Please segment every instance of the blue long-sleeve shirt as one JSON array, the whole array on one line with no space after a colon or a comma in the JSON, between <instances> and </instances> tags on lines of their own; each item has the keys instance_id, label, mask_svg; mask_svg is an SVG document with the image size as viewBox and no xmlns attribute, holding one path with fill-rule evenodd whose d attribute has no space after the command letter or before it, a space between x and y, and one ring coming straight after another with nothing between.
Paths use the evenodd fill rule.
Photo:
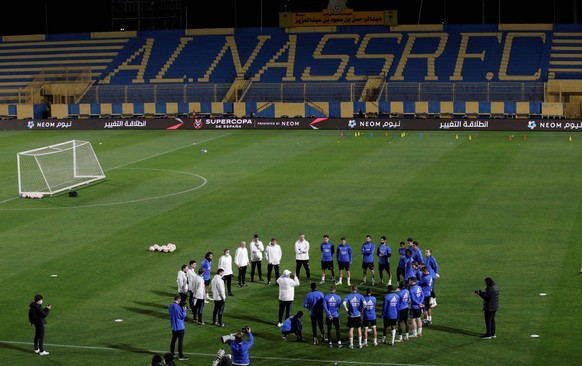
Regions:
<instances>
[{"instance_id":1,"label":"blue long-sleeve shirt","mask_svg":"<svg viewBox=\"0 0 582 366\"><path fill-rule=\"evenodd\" d=\"M366 320L375 320L376 318L376 309L377 301L376 297L370 295L368 296L364 296L363 309L363 319Z\"/></svg>"},{"instance_id":2,"label":"blue long-sleeve shirt","mask_svg":"<svg viewBox=\"0 0 582 366\"><path fill-rule=\"evenodd\" d=\"M232 341L231 340L230 345L232 356L232 364L241 365L250 365L250 360L249 349L253 346L254 342L254 337L250 331L248 334L248 341L244 341L240 342Z\"/></svg>"},{"instance_id":3,"label":"blue long-sleeve shirt","mask_svg":"<svg viewBox=\"0 0 582 366\"><path fill-rule=\"evenodd\" d=\"M388 244L382 244L380 245L379 245L377 250L377 254L379 258L379 264L385 264L390 263L391 251L391 249Z\"/></svg>"},{"instance_id":4,"label":"blue long-sleeve shirt","mask_svg":"<svg viewBox=\"0 0 582 366\"><path fill-rule=\"evenodd\" d=\"M334 249L334 245L330 242L322 242L320 246L321 251L322 253L322 257L321 261L333 261Z\"/></svg>"},{"instance_id":5,"label":"blue long-sleeve shirt","mask_svg":"<svg viewBox=\"0 0 582 366\"><path fill-rule=\"evenodd\" d=\"M211 261L207 259L204 259L202 263L200 268L204 269L203 278L205 281L209 281L211 276Z\"/></svg>"},{"instance_id":6,"label":"blue long-sleeve shirt","mask_svg":"<svg viewBox=\"0 0 582 366\"><path fill-rule=\"evenodd\" d=\"M341 304L341 297L338 295L334 293L329 293L325 295L324 300L324 309L326 313L326 317L330 317L330 316L334 318L339 317L339 311Z\"/></svg>"},{"instance_id":7,"label":"blue long-sleeve shirt","mask_svg":"<svg viewBox=\"0 0 582 366\"><path fill-rule=\"evenodd\" d=\"M351 293L346 295L344 299L343 303L346 308L349 317L357 317L361 316L361 311L363 306L364 298L363 294L355 293Z\"/></svg>"},{"instance_id":8,"label":"blue long-sleeve shirt","mask_svg":"<svg viewBox=\"0 0 582 366\"><path fill-rule=\"evenodd\" d=\"M408 309L410 304L410 295L409 290L405 289L400 289L397 294L399 298L399 301L398 310L401 310Z\"/></svg>"},{"instance_id":9,"label":"blue long-sleeve shirt","mask_svg":"<svg viewBox=\"0 0 582 366\"><path fill-rule=\"evenodd\" d=\"M414 309L420 309L421 307L420 305L424 303L424 295L421 287L417 284L410 288L411 304L411 308Z\"/></svg>"},{"instance_id":10,"label":"blue long-sleeve shirt","mask_svg":"<svg viewBox=\"0 0 582 366\"><path fill-rule=\"evenodd\" d=\"M336 252L338 262L346 262L350 264L352 263L352 250L350 246L348 244L344 245L340 244L337 249L337 254Z\"/></svg>"},{"instance_id":11,"label":"blue long-sleeve shirt","mask_svg":"<svg viewBox=\"0 0 582 366\"><path fill-rule=\"evenodd\" d=\"M428 274L422 276L422 277L419 284L421 286L423 293L424 296L427 297L431 295L431 293L433 286L433 279L429 272Z\"/></svg>"},{"instance_id":12,"label":"blue long-sleeve shirt","mask_svg":"<svg viewBox=\"0 0 582 366\"><path fill-rule=\"evenodd\" d=\"M392 292L387 294L384 298L384 302L382 312L382 318L394 319L398 319L398 313L399 309L400 301L399 295Z\"/></svg>"},{"instance_id":13,"label":"blue long-sleeve shirt","mask_svg":"<svg viewBox=\"0 0 582 366\"><path fill-rule=\"evenodd\" d=\"M434 280L436 277L437 272L438 274L438 265L436 259L431 255L432 256L427 256L425 259L425 264L429 270L429 272L433 278Z\"/></svg>"},{"instance_id":14,"label":"blue long-sleeve shirt","mask_svg":"<svg viewBox=\"0 0 582 366\"><path fill-rule=\"evenodd\" d=\"M185 329L184 321L186 318L187 313L185 309L173 301L168 307L169 316L171 327L173 331L177 331Z\"/></svg>"},{"instance_id":15,"label":"blue long-sleeve shirt","mask_svg":"<svg viewBox=\"0 0 582 366\"><path fill-rule=\"evenodd\" d=\"M324 308L324 295L321 291L313 290L307 294L304 300L304 307L310 310L310 315L318 315L323 314Z\"/></svg>"},{"instance_id":16,"label":"blue long-sleeve shirt","mask_svg":"<svg viewBox=\"0 0 582 366\"><path fill-rule=\"evenodd\" d=\"M363 256L363 263L373 263L374 261L374 256L375 244L372 242L366 242L362 244L361 252Z\"/></svg>"}]
</instances>

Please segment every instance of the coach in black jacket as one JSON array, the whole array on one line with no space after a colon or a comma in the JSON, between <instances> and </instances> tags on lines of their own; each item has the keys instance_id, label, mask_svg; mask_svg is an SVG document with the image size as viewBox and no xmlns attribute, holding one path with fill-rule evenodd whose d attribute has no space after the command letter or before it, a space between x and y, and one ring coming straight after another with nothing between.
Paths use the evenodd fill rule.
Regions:
<instances>
[{"instance_id":1,"label":"coach in black jacket","mask_svg":"<svg viewBox=\"0 0 582 366\"><path fill-rule=\"evenodd\" d=\"M478 295L483 299L483 308L486 327L486 334L480 337L482 339L489 339L496 338L496 333L495 316L499 306L499 290L497 286L493 280L489 277L484 279L486 286L485 291L477 290L476 293Z\"/></svg>"}]
</instances>

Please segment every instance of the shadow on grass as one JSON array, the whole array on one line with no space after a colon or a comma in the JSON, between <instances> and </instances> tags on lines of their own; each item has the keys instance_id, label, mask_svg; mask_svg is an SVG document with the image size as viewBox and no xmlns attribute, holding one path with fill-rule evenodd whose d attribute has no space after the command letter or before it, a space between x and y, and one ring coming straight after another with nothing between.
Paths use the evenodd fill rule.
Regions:
<instances>
[{"instance_id":1,"label":"shadow on grass","mask_svg":"<svg viewBox=\"0 0 582 366\"><path fill-rule=\"evenodd\" d=\"M5 349L10 350L21 351L27 353L28 353L32 352L32 348L33 348L32 344L28 346L19 345L8 343L0 342L0 349Z\"/></svg>"},{"instance_id":2,"label":"shadow on grass","mask_svg":"<svg viewBox=\"0 0 582 366\"><path fill-rule=\"evenodd\" d=\"M151 310L139 307L125 307L123 308L127 310L135 313L149 316L167 320L168 318L168 312L163 309L160 312L159 308L155 308L159 310Z\"/></svg>"},{"instance_id":3,"label":"shadow on grass","mask_svg":"<svg viewBox=\"0 0 582 366\"><path fill-rule=\"evenodd\" d=\"M470 336L478 337L482 335L482 333L466 330L447 326L439 325L430 325L429 328L434 330L448 333L459 334Z\"/></svg>"},{"instance_id":4,"label":"shadow on grass","mask_svg":"<svg viewBox=\"0 0 582 366\"><path fill-rule=\"evenodd\" d=\"M225 313L228 318L240 319L240 328L247 325L251 327L252 329L252 324L260 323L268 325L272 325L275 328L276 324L270 321L266 321L266 320L259 317L254 317L249 315L245 313L239 313L231 314Z\"/></svg>"},{"instance_id":5,"label":"shadow on grass","mask_svg":"<svg viewBox=\"0 0 582 366\"><path fill-rule=\"evenodd\" d=\"M176 293L178 292L170 291L153 290L149 291L155 295L166 298L168 299L168 303L171 302L174 296L178 294Z\"/></svg>"}]
</instances>

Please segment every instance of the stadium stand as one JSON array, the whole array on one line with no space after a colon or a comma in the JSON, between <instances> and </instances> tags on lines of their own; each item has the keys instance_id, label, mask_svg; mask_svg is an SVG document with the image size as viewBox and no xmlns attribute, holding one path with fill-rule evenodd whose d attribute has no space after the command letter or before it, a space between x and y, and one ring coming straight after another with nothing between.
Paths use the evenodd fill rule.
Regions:
<instances>
[{"instance_id":1,"label":"stadium stand","mask_svg":"<svg viewBox=\"0 0 582 366\"><path fill-rule=\"evenodd\" d=\"M3 37L0 47L0 118L21 118L32 113L22 105L34 105L34 118L41 118L50 105L50 116L58 118L89 118L114 116L139 118L184 116L193 113L265 116L333 116L350 117L361 108L367 115L409 118L523 118L551 116L560 119L568 113L565 100L574 106L582 104L576 97L582 89L577 82L582 76L582 25L525 25L509 25L351 26L302 29L261 28L186 30L19 36ZM48 105L43 109L35 105Z\"/></svg>"}]
</instances>

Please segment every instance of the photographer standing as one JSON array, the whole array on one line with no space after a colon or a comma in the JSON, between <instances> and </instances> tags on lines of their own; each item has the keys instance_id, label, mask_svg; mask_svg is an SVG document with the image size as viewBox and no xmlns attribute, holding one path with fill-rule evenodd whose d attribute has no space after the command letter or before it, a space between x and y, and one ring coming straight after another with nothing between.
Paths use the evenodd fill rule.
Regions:
<instances>
[{"instance_id":1,"label":"photographer standing","mask_svg":"<svg viewBox=\"0 0 582 366\"><path fill-rule=\"evenodd\" d=\"M496 331L495 316L498 309L499 303L499 290L497 286L493 280L489 277L484 279L486 286L485 291L480 290L476 290L475 293L483 299L483 308L486 327L486 334L480 337L482 339L489 339L496 338Z\"/></svg>"},{"instance_id":2,"label":"photographer standing","mask_svg":"<svg viewBox=\"0 0 582 366\"><path fill-rule=\"evenodd\" d=\"M243 327L242 332L238 332L234 337L234 340L229 343L231 349L232 357L232 366L243 366L250 365L250 358L249 351L254 343L254 339L250 327ZM243 333L247 335L249 341L243 341Z\"/></svg>"},{"instance_id":3,"label":"photographer standing","mask_svg":"<svg viewBox=\"0 0 582 366\"><path fill-rule=\"evenodd\" d=\"M172 337L170 345L170 351L172 355L175 355L175 351L176 341L178 342L178 354L179 360L188 360L188 357L184 355L183 350L184 337L185 327L184 321L187 315L186 309L186 305L181 305L181 297L178 293L178 295L174 296L174 300L168 307L169 318L170 320L172 332Z\"/></svg>"}]
</instances>

